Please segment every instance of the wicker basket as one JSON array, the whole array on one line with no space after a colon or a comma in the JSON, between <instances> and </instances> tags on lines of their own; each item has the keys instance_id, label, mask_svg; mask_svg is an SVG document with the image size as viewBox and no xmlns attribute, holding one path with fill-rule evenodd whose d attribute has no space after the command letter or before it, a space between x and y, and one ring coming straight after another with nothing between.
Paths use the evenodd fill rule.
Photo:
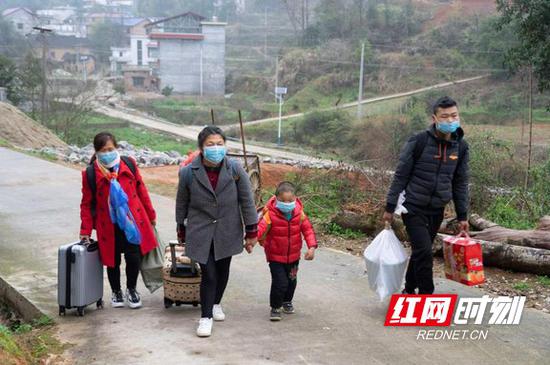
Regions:
<instances>
[{"instance_id":1,"label":"wicker basket","mask_svg":"<svg viewBox=\"0 0 550 365\"><path fill-rule=\"evenodd\" d=\"M201 281L200 268L197 264L197 269L198 275L195 277L189 277L185 278L179 277L174 277L170 276L170 272L172 264L171 260L170 249L168 246L165 253L163 272L164 292L165 304L170 301L174 302L177 304L198 304L200 301L200 285ZM191 260L184 255L185 252L183 247L177 246L176 249L176 259L178 263L190 264Z\"/></svg>"}]
</instances>

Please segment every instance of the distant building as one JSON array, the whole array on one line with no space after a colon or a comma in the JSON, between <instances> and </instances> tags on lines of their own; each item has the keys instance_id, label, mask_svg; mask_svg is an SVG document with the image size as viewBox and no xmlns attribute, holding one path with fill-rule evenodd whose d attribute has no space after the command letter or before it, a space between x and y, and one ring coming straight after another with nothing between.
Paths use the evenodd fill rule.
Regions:
<instances>
[{"instance_id":1,"label":"distant building","mask_svg":"<svg viewBox=\"0 0 550 365\"><path fill-rule=\"evenodd\" d=\"M148 36L146 28L152 21L149 19L143 19L130 28L130 43L131 65L140 66L147 66L151 65L154 69L158 60L158 41L152 39Z\"/></svg>"},{"instance_id":2,"label":"distant building","mask_svg":"<svg viewBox=\"0 0 550 365\"><path fill-rule=\"evenodd\" d=\"M33 30L32 28L39 25L39 19L37 15L27 8L23 7L18 7L14 8L10 8L2 11L2 18L12 23L15 27L16 31L23 35L29 34Z\"/></svg>"},{"instance_id":3,"label":"distant building","mask_svg":"<svg viewBox=\"0 0 550 365\"><path fill-rule=\"evenodd\" d=\"M123 20L123 25L128 28L129 47L111 47L111 54L110 58L111 66L111 76L124 76L125 89L129 91L158 91L158 80L156 77L156 71L158 67L158 61L157 57L158 47L158 42L151 40L148 36L146 32L145 26L155 20L150 18L127 18Z\"/></svg>"},{"instance_id":4,"label":"distant building","mask_svg":"<svg viewBox=\"0 0 550 365\"><path fill-rule=\"evenodd\" d=\"M47 61L56 68L60 68L75 75L85 77L95 71L96 67L96 59L92 53L91 46L88 39L71 36L61 36L54 33L49 35L47 39L48 43L48 48ZM35 54L40 55L42 47L41 40L37 36L34 40Z\"/></svg>"},{"instance_id":5,"label":"distant building","mask_svg":"<svg viewBox=\"0 0 550 365\"><path fill-rule=\"evenodd\" d=\"M87 37L87 28L84 22L84 18L79 19L76 13L75 7L65 6L63 7L57 7L50 9L37 10L37 13L43 26L55 32L56 34L64 36L73 36L81 38Z\"/></svg>"},{"instance_id":6,"label":"distant building","mask_svg":"<svg viewBox=\"0 0 550 365\"><path fill-rule=\"evenodd\" d=\"M122 71L123 67L131 62L131 51L129 47L111 47L111 55L109 59L111 65L110 70L112 76L122 76Z\"/></svg>"},{"instance_id":7,"label":"distant building","mask_svg":"<svg viewBox=\"0 0 550 365\"><path fill-rule=\"evenodd\" d=\"M173 88L174 92L198 95L223 95L225 91L225 29L226 23L220 22L215 19L208 21L203 17L191 12L182 14L156 21L145 26L149 39L158 42L158 76L160 80L159 89L169 86Z\"/></svg>"}]
</instances>

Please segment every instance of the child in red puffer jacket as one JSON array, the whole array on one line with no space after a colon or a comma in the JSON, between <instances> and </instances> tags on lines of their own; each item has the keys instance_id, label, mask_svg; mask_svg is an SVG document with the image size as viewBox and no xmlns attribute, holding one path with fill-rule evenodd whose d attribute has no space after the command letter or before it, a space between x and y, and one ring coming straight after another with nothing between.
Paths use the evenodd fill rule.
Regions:
<instances>
[{"instance_id":1,"label":"child in red puffer jacket","mask_svg":"<svg viewBox=\"0 0 550 365\"><path fill-rule=\"evenodd\" d=\"M317 243L314 230L303 210L302 203L295 195L295 186L289 182L283 182L278 185L275 195L269 201L264 209L263 215L259 223L258 231L259 241L264 248L267 260L271 271L272 281L270 296L271 313L270 321L280 321L282 312L289 314L294 313L294 308L292 302L297 283L297 273L304 236L308 249L304 256L304 260L313 260Z\"/></svg>"}]
</instances>

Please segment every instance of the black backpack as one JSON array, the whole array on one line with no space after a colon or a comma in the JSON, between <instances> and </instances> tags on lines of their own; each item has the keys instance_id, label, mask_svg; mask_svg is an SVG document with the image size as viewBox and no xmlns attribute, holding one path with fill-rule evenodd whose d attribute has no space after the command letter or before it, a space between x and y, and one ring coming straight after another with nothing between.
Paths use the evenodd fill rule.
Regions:
<instances>
[{"instance_id":1,"label":"black backpack","mask_svg":"<svg viewBox=\"0 0 550 365\"><path fill-rule=\"evenodd\" d=\"M91 163L87 166L86 171L87 183L92 193L92 197L91 208L92 217L96 217L96 207L97 203L96 194L97 190L96 181L96 175L94 165L95 164ZM136 166L128 156L121 156L121 160L126 164L134 176L136 172ZM139 181L136 183L139 185Z\"/></svg>"}]
</instances>

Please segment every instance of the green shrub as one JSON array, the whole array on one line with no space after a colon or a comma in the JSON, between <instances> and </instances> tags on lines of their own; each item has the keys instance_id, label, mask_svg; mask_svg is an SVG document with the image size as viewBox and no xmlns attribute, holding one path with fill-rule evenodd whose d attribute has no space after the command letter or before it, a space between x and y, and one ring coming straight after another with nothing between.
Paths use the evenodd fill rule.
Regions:
<instances>
[{"instance_id":1,"label":"green shrub","mask_svg":"<svg viewBox=\"0 0 550 365\"><path fill-rule=\"evenodd\" d=\"M485 214L488 219L502 226L515 229L530 229L534 228L534 221L528 216L521 211L518 207L514 205L516 203L516 199L512 197L497 196L487 210Z\"/></svg>"},{"instance_id":2,"label":"green shrub","mask_svg":"<svg viewBox=\"0 0 550 365\"><path fill-rule=\"evenodd\" d=\"M365 234L362 232L353 230L348 228L344 228L333 222L330 222L325 225L326 232L343 238L350 239L359 239L365 237Z\"/></svg>"},{"instance_id":3,"label":"green shrub","mask_svg":"<svg viewBox=\"0 0 550 365\"><path fill-rule=\"evenodd\" d=\"M172 94L173 90L173 87L169 86L165 86L162 90L161 92L164 96L168 97Z\"/></svg>"},{"instance_id":4,"label":"green shrub","mask_svg":"<svg viewBox=\"0 0 550 365\"><path fill-rule=\"evenodd\" d=\"M541 285L550 287L550 277L546 276L538 276L537 281Z\"/></svg>"},{"instance_id":5,"label":"green shrub","mask_svg":"<svg viewBox=\"0 0 550 365\"><path fill-rule=\"evenodd\" d=\"M523 283L523 282L521 283L517 283L513 285L513 288L517 290L524 291L524 290L528 290L530 287L528 283Z\"/></svg>"}]
</instances>

